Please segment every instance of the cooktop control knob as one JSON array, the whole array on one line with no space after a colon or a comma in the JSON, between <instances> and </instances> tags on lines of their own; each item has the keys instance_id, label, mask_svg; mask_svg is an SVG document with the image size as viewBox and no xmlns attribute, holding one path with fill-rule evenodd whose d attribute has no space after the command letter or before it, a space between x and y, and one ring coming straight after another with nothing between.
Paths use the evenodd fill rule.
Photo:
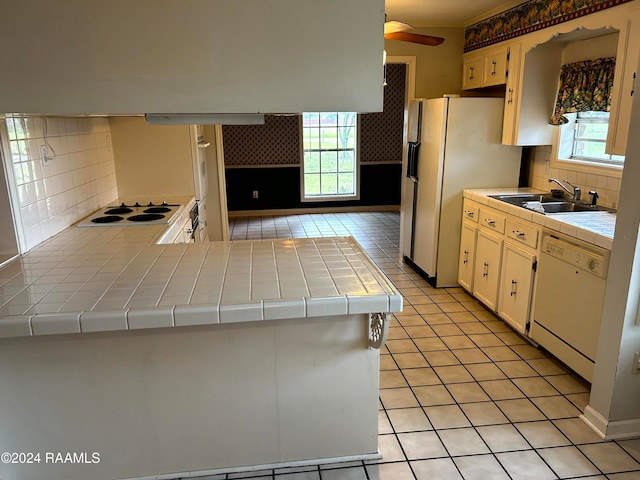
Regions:
<instances>
[{"instance_id":1,"label":"cooktop control knob","mask_svg":"<svg viewBox=\"0 0 640 480\"><path fill-rule=\"evenodd\" d=\"M142 206L138 203L140 202L136 202L134 206L135 207L140 207Z\"/></svg>"},{"instance_id":2,"label":"cooktop control knob","mask_svg":"<svg viewBox=\"0 0 640 480\"><path fill-rule=\"evenodd\" d=\"M150 207L154 206L153 202L149 202L147 206Z\"/></svg>"},{"instance_id":3,"label":"cooktop control knob","mask_svg":"<svg viewBox=\"0 0 640 480\"><path fill-rule=\"evenodd\" d=\"M169 204L165 201L164 201L160 204L163 206L167 206Z\"/></svg>"}]
</instances>

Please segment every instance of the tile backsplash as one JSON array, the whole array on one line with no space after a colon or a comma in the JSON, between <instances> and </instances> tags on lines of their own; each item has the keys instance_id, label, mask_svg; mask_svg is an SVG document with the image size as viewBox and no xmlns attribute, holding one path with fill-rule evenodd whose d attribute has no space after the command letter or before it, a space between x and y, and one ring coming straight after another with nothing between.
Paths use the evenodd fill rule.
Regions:
<instances>
[{"instance_id":1,"label":"tile backsplash","mask_svg":"<svg viewBox=\"0 0 640 480\"><path fill-rule=\"evenodd\" d=\"M617 208L620 185L620 178L599 174L595 174L583 171L577 167L572 169L564 168L549 168L545 173L552 151L551 146L538 146L533 149L533 154L530 177L530 187L548 191L551 189L560 188L555 184L549 184L548 178L555 178L561 181L567 180L573 184L579 186L582 190L582 201L590 201L589 191L593 190L597 191L599 196L598 204L614 208Z\"/></svg>"},{"instance_id":2,"label":"tile backsplash","mask_svg":"<svg viewBox=\"0 0 640 480\"><path fill-rule=\"evenodd\" d=\"M113 152L111 147L109 121L105 118L48 117L30 116L5 116L8 138L4 146L10 150L6 154L12 167L17 201L20 211L21 229L24 233L23 247L28 250L71 225L95 210L118 198ZM44 150L49 161L43 161Z\"/></svg>"}]
</instances>

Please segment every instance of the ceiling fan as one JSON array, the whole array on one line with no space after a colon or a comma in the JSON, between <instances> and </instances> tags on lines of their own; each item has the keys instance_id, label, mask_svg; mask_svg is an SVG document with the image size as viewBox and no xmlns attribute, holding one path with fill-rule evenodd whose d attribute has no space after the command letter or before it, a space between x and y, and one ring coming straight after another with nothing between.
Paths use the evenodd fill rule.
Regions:
<instances>
[{"instance_id":1,"label":"ceiling fan","mask_svg":"<svg viewBox=\"0 0 640 480\"><path fill-rule=\"evenodd\" d=\"M431 46L437 46L444 42L444 38L428 35L408 32L407 30L413 29L414 27L408 23L396 21L385 21L384 26L384 39L404 41Z\"/></svg>"}]
</instances>

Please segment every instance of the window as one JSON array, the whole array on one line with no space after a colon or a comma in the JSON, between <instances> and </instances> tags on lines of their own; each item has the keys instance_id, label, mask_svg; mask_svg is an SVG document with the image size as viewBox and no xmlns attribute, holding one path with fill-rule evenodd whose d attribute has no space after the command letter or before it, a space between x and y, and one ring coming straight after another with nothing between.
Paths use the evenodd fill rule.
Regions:
<instances>
[{"instance_id":1,"label":"window","mask_svg":"<svg viewBox=\"0 0 640 480\"><path fill-rule=\"evenodd\" d=\"M558 155L559 160L579 162L603 166L623 166L624 156L605 154L606 139L608 129L609 113L605 112L587 111L589 112L568 113L564 116L570 121L560 127L560 131Z\"/></svg>"},{"instance_id":2,"label":"window","mask_svg":"<svg viewBox=\"0 0 640 480\"><path fill-rule=\"evenodd\" d=\"M357 114L350 112L315 112L303 114L303 164L302 168L303 200L323 200L351 198L357 198L358 192L357 164Z\"/></svg>"}]
</instances>

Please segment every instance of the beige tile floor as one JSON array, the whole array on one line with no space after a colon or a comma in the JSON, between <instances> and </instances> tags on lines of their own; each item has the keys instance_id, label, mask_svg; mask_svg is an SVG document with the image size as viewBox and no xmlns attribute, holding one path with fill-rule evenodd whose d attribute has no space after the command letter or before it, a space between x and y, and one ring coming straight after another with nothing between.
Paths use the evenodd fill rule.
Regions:
<instances>
[{"instance_id":1,"label":"beige tile floor","mask_svg":"<svg viewBox=\"0 0 640 480\"><path fill-rule=\"evenodd\" d=\"M399 260L399 214L392 212L323 214L238 218L230 219L231 239L352 235L395 284L405 299L404 311L393 318L387 343L381 355L379 429L379 448L383 456L379 462L358 462L211 477L207 479L266 478L281 480L530 480L562 479L621 480L640 479L640 439L603 443L578 417L590 397L588 386L552 357L532 346L460 288L435 289Z\"/></svg>"}]
</instances>

